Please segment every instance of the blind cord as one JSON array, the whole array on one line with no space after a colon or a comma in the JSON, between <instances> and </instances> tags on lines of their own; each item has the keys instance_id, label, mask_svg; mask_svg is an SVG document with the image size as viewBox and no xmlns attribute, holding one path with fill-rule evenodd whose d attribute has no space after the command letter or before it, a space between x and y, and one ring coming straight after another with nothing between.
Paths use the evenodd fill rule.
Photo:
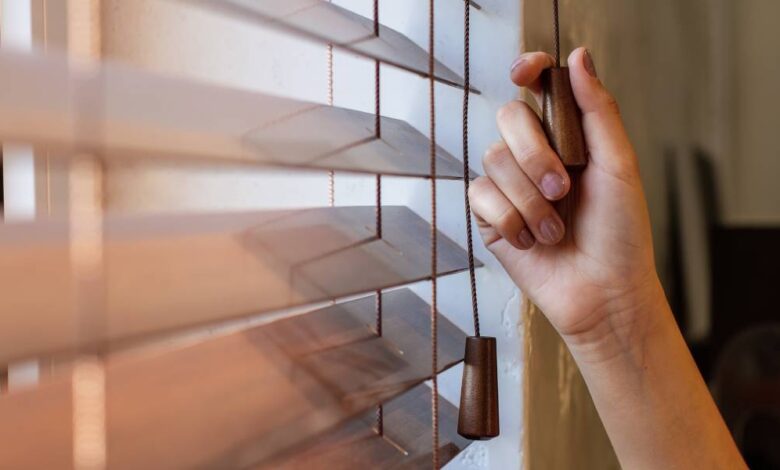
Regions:
<instances>
[{"instance_id":1,"label":"blind cord","mask_svg":"<svg viewBox=\"0 0 780 470\"><path fill-rule=\"evenodd\" d=\"M554 61L556 67L560 67L560 42L559 19L559 0L553 0L553 5L554 39Z\"/></svg>"},{"instance_id":2,"label":"blind cord","mask_svg":"<svg viewBox=\"0 0 780 470\"><path fill-rule=\"evenodd\" d=\"M432 365L431 378L432 383L431 398L432 428L432 463L434 470L438 470L440 466L439 445L439 418L438 395L438 352L437 285L437 222L436 173L436 137L435 114L435 82L434 78L435 66L435 33L434 29L435 19L435 0L429 0L428 36L429 48L428 63L430 122L430 149L429 153L430 163L431 209L431 350L431 361Z\"/></svg>"},{"instance_id":3,"label":"blind cord","mask_svg":"<svg viewBox=\"0 0 780 470\"><path fill-rule=\"evenodd\" d=\"M381 85L380 64L379 60L375 60L375 68L374 72L375 82L374 86L375 110L375 139L381 139L381 104L380 91ZM382 239L382 218L381 189L382 178L380 173L375 176L376 188L375 200L376 202L376 237ZM378 4L377 0L374 2Z\"/></svg>"},{"instance_id":4,"label":"blind cord","mask_svg":"<svg viewBox=\"0 0 780 470\"><path fill-rule=\"evenodd\" d=\"M333 45L331 42L327 47L327 103L330 107L334 105L334 58ZM335 170L328 170L328 201L330 208L335 206Z\"/></svg>"},{"instance_id":5,"label":"blind cord","mask_svg":"<svg viewBox=\"0 0 780 470\"><path fill-rule=\"evenodd\" d=\"M333 45L328 43L327 50L327 102L329 106L334 106L334 87L333 52ZM328 202L330 207L335 206L335 170L328 170Z\"/></svg>"},{"instance_id":6,"label":"blind cord","mask_svg":"<svg viewBox=\"0 0 780 470\"><path fill-rule=\"evenodd\" d=\"M374 60L374 68L375 128L375 139L381 139L381 77L380 60ZM375 176L375 227L377 239L381 239L383 235L382 204L382 178L380 173ZM375 293L375 309L376 313L375 328L377 336L381 337L383 333L383 304L382 291L378 289ZM384 436L383 417L383 406L380 402L376 409L376 431L378 435ZM374 33L375 38L379 36L379 0L373 0L373 9L374 15L373 19Z\"/></svg>"},{"instance_id":7,"label":"blind cord","mask_svg":"<svg viewBox=\"0 0 780 470\"><path fill-rule=\"evenodd\" d=\"M470 4L469 0L464 0L465 9L464 14L464 84L463 107L463 127L462 131L463 147L463 172L466 232L468 263L473 320L475 336L480 337L480 328L477 293L473 247L472 227L470 203L468 195L470 186L469 163L469 148L468 127L470 84Z\"/></svg>"}]
</instances>

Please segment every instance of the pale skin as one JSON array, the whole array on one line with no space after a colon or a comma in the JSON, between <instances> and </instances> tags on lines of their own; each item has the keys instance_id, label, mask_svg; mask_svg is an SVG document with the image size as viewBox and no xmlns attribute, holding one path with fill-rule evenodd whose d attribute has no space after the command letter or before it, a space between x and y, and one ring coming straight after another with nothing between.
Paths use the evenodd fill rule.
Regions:
<instances>
[{"instance_id":1,"label":"pale skin","mask_svg":"<svg viewBox=\"0 0 780 470\"><path fill-rule=\"evenodd\" d=\"M568 57L573 93L582 112L582 121L590 161L580 180L580 201L571 227L566 227L552 204L570 191L571 181L545 137L538 116L522 101L509 102L498 111L497 121L502 140L489 148L483 160L486 175L472 182L469 197L482 239L526 296L542 310L567 344L583 375L623 469L747 469L688 350L665 297L655 267L649 217L635 153L625 131L616 102L600 82L587 49L579 48ZM515 84L529 89L537 102L540 98L539 77L543 69L554 65L552 57L539 51L523 54L513 66L510 75Z\"/></svg>"}]
</instances>

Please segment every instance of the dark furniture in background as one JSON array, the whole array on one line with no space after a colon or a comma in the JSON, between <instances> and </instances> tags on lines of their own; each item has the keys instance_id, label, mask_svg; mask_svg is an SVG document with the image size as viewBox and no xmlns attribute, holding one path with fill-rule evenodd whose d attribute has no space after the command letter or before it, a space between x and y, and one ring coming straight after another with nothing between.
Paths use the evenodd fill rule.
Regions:
<instances>
[{"instance_id":1,"label":"dark furniture in background","mask_svg":"<svg viewBox=\"0 0 780 470\"><path fill-rule=\"evenodd\" d=\"M695 359L705 379L710 385L719 407L751 469L780 469L780 226L730 226L723 223L717 197L717 192L710 161L703 152L694 152L697 185L705 215L710 271L701 273L709 281L711 294L710 333L704 340L689 344ZM672 184L670 194L670 229L667 291L678 321L685 333L686 327L686 281L683 275L681 232L680 190L676 184ZM669 181L677 181L673 165L669 164Z\"/></svg>"}]
</instances>

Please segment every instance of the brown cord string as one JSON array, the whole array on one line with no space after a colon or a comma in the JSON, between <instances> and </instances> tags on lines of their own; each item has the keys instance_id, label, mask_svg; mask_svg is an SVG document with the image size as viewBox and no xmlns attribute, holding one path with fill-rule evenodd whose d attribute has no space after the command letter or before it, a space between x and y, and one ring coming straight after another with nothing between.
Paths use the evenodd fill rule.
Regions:
<instances>
[{"instance_id":1,"label":"brown cord string","mask_svg":"<svg viewBox=\"0 0 780 470\"><path fill-rule=\"evenodd\" d=\"M333 64L334 60L333 45L332 43L327 45L327 102L329 106L334 106L334 69ZM329 206L331 207L335 206L335 170L328 170L328 198Z\"/></svg>"},{"instance_id":2,"label":"brown cord string","mask_svg":"<svg viewBox=\"0 0 780 470\"><path fill-rule=\"evenodd\" d=\"M328 44L327 49L327 103L330 107L334 105L334 59L333 44Z\"/></svg>"},{"instance_id":3,"label":"brown cord string","mask_svg":"<svg viewBox=\"0 0 780 470\"><path fill-rule=\"evenodd\" d=\"M327 52L327 102L329 106L333 106L334 102L334 84L333 55L333 45L328 43ZM331 207L335 206L335 170L328 170L328 202Z\"/></svg>"},{"instance_id":4,"label":"brown cord string","mask_svg":"<svg viewBox=\"0 0 780 470\"><path fill-rule=\"evenodd\" d=\"M328 106L333 106L333 44L328 44ZM336 172L332 170L328 170L328 204L331 208L336 205Z\"/></svg>"},{"instance_id":5,"label":"brown cord string","mask_svg":"<svg viewBox=\"0 0 780 470\"><path fill-rule=\"evenodd\" d=\"M381 139L381 102L380 91L381 85L380 64L379 60L375 60L375 90L374 94L375 100L375 139ZM376 184L376 234L377 238L382 238L382 217L381 194L381 182L382 178L380 174L377 174L375 178ZM375 0L375 6L379 1Z\"/></svg>"},{"instance_id":6,"label":"brown cord string","mask_svg":"<svg viewBox=\"0 0 780 470\"><path fill-rule=\"evenodd\" d=\"M559 4L558 0L553 0L553 10L554 32L554 59L556 67L560 67L560 43L559 20Z\"/></svg>"},{"instance_id":7,"label":"brown cord string","mask_svg":"<svg viewBox=\"0 0 780 470\"><path fill-rule=\"evenodd\" d=\"M430 123L430 153L431 217L431 317L431 361L432 365L431 378L432 383L431 398L432 424L432 462L434 470L440 469L439 440L438 380L437 378L438 366L437 277L437 216L436 211L437 207L436 188L436 137L435 114L435 81L434 77L435 37L434 25L435 21L435 0L429 0L429 54L428 58Z\"/></svg>"},{"instance_id":8,"label":"brown cord string","mask_svg":"<svg viewBox=\"0 0 780 470\"><path fill-rule=\"evenodd\" d=\"M373 6L374 24L373 23L374 29L374 36L378 37L379 35L379 5L378 0L374 0Z\"/></svg>"},{"instance_id":9,"label":"brown cord string","mask_svg":"<svg viewBox=\"0 0 780 470\"><path fill-rule=\"evenodd\" d=\"M480 337L480 329L475 270L470 202L468 195L470 185L468 124L470 85L470 11L471 7L468 0L466 0L464 14L464 84L463 107L463 127L462 131L463 147L463 172L466 230L468 263L471 295L473 320L475 336Z\"/></svg>"},{"instance_id":10,"label":"brown cord string","mask_svg":"<svg viewBox=\"0 0 780 470\"><path fill-rule=\"evenodd\" d=\"M374 85L375 111L375 139L381 139L381 85L380 64L379 60L374 60L374 75L375 81ZM375 178L376 185L375 200L375 214L376 238L381 239L383 235L382 226L382 177L378 173ZM375 293L376 305L375 303L376 312L375 327L377 336L382 337L383 315L383 304L382 291L378 289ZM376 410L376 431L380 436L384 436L383 419L383 405L379 404ZM377 38L379 35L379 0L374 0L373 5L374 19L373 17L374 34Z\"/></svg>"},{"instance_id":11,"label":"brown cord string","mask_svg":"<svg viewBox=\"0 0 780 470\"><path fill-rule=\"evenodd\" d=\"M382 335L382 310L383 298L381 290L377 290L375 294L376 308L376 333L380 338ZM384 436L383 415L383 406L380 402L376 409L376 431L379 436Z\"/></svg>"}]
</instances>

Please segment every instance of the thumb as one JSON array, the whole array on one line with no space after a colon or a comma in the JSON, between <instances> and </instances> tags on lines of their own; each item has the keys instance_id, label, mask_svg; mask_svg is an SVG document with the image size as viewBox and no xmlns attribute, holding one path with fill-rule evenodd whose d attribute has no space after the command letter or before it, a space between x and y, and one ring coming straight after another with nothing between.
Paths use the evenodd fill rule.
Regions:
<instances>
[{"instance_id":1,"label":"thumb","mask_svg":"<svg viewBox=\"0 0 780 470\"><path fill-rule=\"evenodd\" d=\"M583 126L586 142L591 157L591 161L609 171L620 171L625 170L627 163L632 168L635 164L634 152L624 128L618 105L613 97L606 89L598 77L589 51L582 47L573 51L568 58L571 85L577 102L582 112Z\"/></svg>"}]
</instances>

